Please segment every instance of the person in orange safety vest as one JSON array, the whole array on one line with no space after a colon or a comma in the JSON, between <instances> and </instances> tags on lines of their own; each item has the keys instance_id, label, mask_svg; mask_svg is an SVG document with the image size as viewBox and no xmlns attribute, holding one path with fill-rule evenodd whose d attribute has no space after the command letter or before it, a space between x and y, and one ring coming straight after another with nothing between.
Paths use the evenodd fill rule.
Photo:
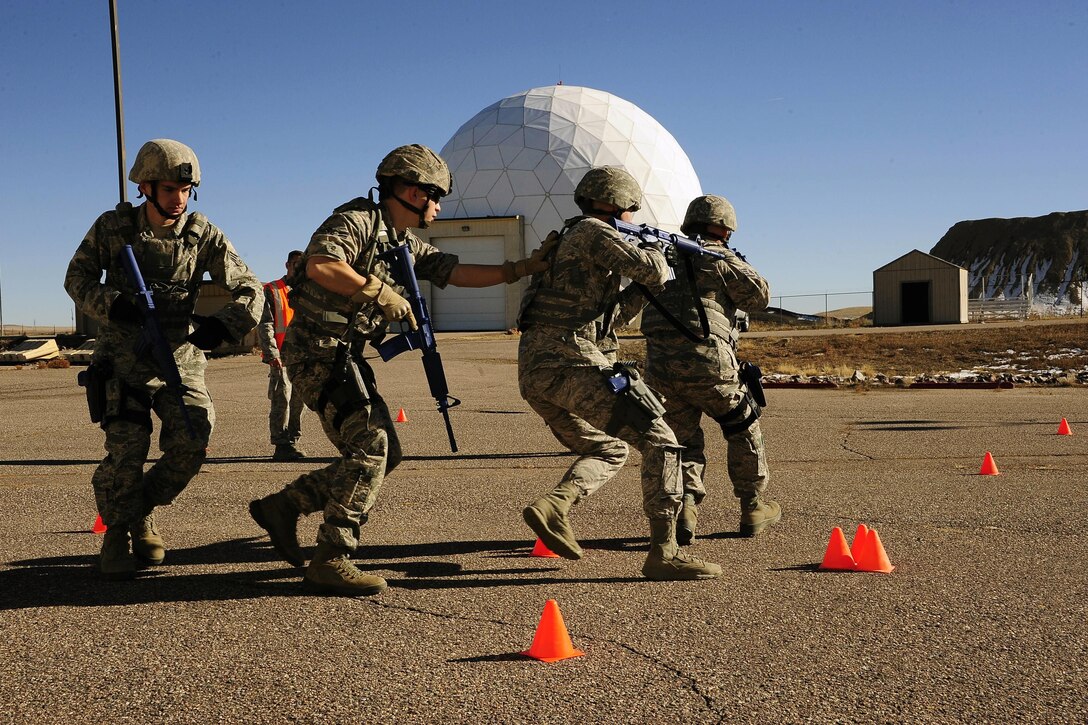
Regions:
<instances>
[{"instance_id":1,"label":"person in orange safety vest","mask_svg":"<svg viewBox=\"0 0 1088 725\"><path fill-rule=\"evenodd\" d=\"M269 418L270 440L274 447L273 461L296 461L305 457L306 453L297 445L301 435L300 421L304 403L301 397L293 391L282 363L280 353L283 347L285 334L293 315L288 299L289 286L285 282L302 256L302 251L294 250L289 253L286 264L287 275L264 285L265 301L263 316L257 328L258 337L262 351L262 361L269 366L268 397L271 405Z\"/></svg>"}]
</instances>

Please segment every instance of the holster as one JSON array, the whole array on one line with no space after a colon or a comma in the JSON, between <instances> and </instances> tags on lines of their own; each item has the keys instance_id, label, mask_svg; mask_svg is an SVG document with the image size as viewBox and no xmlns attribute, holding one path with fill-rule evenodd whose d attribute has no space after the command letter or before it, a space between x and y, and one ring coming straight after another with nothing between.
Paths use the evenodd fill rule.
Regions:
<instances>
[{"instance_id":1,"label":"holster","mask_svg":"<svg viewBox=\"0 0 1088 725\"><path fill-rule=\"evenodd\" d=\"M611 390L619 398L605 432L613 435L625 424L642 433L649 431L657 419L664 415L665 407L657 396L645 383L632 362L615 362L607 382Z\"/></svg>"},{"instance_id":2,"label":"holster","mask_svg":"<svg viewBox=\"0 0 1088 725\"><path fill-rule=\"evenodd\" d=\"M369 366L365 367L366 376L351 355L351 345L342 341L338 343L331 374L319 397L319 413L328 405L332 405L335 411L333 422L334 427L339 430L344 420L350 415L365 409L369 406L373 391L374 381Z\"/></svg>"},{"instance_id":3,"label":"holster","mask_svg":"<svg viewBox=\"0 0 1088 725\"><path fill-rule=\"evenodd\" d=\"M762 376L761 369L753 363L749 362L741 362L739 370L739 380L744 383L752 397L761 408L766 406L767 404L761 380Z\"/></svg>"},{"instance_id":4,"label":"holster","mask_svg":"<svg viewBox=\"0 0 1088 725\"><path fill-rule=\"evenodd\" d=\"M84 370L78 373L77 378L78 385L85 388L89 413L92 422L101 424L105 418L107 402L106 384L112 377L113 372L111 364L107 361L93 362Z\"/></svg>"}]
</instances>

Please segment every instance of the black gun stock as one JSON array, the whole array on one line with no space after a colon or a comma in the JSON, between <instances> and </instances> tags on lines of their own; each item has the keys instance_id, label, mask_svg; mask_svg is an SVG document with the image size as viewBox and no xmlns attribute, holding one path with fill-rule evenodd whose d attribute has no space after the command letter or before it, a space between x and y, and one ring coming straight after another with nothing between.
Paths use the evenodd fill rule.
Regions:
<instances>
[{"instance_id":1,"label":"black gun stock","mask_svg":"<svg viewBox=\"0 0 1088 725\"><path fill-rule=\"evenodd\" d=\"M642 241L663 242L674 247L677 251L688 255L707 256L717 259L727 259L724 255L705 248L698 239L692 239L685 236L669 232L644 224L640 225L613 218L609 222L620 234L636 238Z\"/></svg>"},{"instance_id":2,"label":"black gun stock","mask_svg":"<svg viewBox=\"0 0 1088 725\"><path fill-rule=\"evenodd\" d=\"M170 346L161 330L152 293L146 286L131 246L127 243L122 249L121 260L130 282L137 290L137 304L143 316L141 336L135 350L137 357L142 357L150 352L167 386L176 396L186 428L191 439L197 440L197 433L185 405L184 397L187 387L184 385Z\"/></svg>"},{"instance_id":3,"label":"black gun stock","mask_svg":"<svg viewBox=\"0 0 1088 725\"><path fill-rule=\"evenodd\" d=\"M422 353L422 359L431 396L435 399L437 409L443 416L451 450L455 454L458 450L449 414L449 408L459 405L461 401L450 395L440 354L437 349L432 322L425 300L419 288L411 253L407 245L399 245L379 255L379 258L387 262L396 281L406 292L406 297L412 309L417 325L417 331L408 330L376 346L383 361L388 361L405 351L419 349Z\"/></svg>"}]
</instances>

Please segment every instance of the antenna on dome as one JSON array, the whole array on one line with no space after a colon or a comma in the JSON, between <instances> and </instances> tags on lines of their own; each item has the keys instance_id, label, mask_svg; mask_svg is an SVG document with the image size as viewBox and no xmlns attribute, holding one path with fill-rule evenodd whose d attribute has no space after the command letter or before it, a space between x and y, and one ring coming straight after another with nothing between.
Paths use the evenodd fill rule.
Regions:
<instances>
[{"instance_id":1,"label":"antenna on dome","mask_svg":"<svg viewBox=\"0 0 1088 725\"><path fill-rule=\"evenodd\" d=\"M558 80L556 85L563 85L562 76L562 69L561 64L559 64L558 73L559 80Z\"/></svg>"}]
</instances>

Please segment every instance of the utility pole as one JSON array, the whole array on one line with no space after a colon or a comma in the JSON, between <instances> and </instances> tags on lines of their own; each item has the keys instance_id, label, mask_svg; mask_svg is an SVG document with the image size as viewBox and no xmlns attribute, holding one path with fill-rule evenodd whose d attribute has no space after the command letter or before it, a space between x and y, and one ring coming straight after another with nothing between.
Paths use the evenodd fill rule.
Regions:
<instances>
[{"instance_id":1,"label":"utility pole","mask_svg":"<svg viewBox=\"0 0 1088 725\"><path fill-rule=\"evenodd\" d=\"M116 0L109 0L109 4L111 27L115 106L120 203L127 203L127 193L125 183L125 155L122 93L120 63L119 36Z\"/></svg>"}]
</instances>

